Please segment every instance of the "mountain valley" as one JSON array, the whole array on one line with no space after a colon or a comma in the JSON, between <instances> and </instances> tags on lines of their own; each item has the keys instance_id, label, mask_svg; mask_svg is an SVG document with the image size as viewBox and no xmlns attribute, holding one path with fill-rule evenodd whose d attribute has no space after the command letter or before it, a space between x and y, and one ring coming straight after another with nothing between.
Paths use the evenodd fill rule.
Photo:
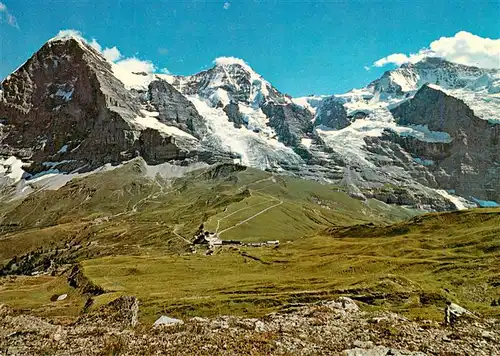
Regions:
<instances>
[{"instance_id":1,"label":"mountain valley","mask_svg":"<svg viewBox=\"0 0 500 356\"><path fill-rule=\"evenodd\" d=\"M51 39L0 84L0 354L67 354L78 349L81 354L150 354L169 351L173 354L303 354L340 354L355 355L494 354L499 352L500 278L500 71L457 64L438 57L428 57L387 72L364 87L340 94L293 97L278 90L240 58L218 57L211 68L190 76L129 71L106 59L100 50L78 35L61 34ZM450 303L464 306L470 319L454 327L441 321ZM172 323L160 328L150 326L161 319Z\"/></svg>"}]
</instances>

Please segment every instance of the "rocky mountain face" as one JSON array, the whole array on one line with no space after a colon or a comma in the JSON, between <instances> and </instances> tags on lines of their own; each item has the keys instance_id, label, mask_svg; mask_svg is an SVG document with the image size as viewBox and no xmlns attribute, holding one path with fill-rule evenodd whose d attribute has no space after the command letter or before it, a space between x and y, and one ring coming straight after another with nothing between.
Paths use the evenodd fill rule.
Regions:
<instances>
[{"instance_id":1,"label":"rocky mountain face","mask_svg":"<svg viewBox=\"0 0 500 356\"><path fill-rule=\"evenodd\" d=\"M248 126L248 121L240 111L239 104L244 105L256 112L265 115L267 126L274 130L278 140L287 146L294 147L300 144L301 138L306 134L311 132L313 127L311 123L313 116L309 111L292 103L291 98L279 91L241 60L230 58L223 58L216 61L216 65L210 69L192 76L185 77L177 76L169 80L177 89L187 96L195 95L207 99L210 106L216 108L221 108L227 115L230 121L235 122L235 127ZM259 131L257 126L252 130Z\"/></svg>"},{"instance_id":2,"label":"rocky mountain face","mask_svg":"<svg viewBox=\"0 0 500 356\"><path fill-rule=\"evenodd\" d=\"M34 161L33 172L43 170L42 162L58 162L67 161L60 168L70 170L85 164L95 167L108 162L117 162L132 156L134 151L133 129L131 122L139 110L139 104L111 73L109 64L97 53L84 43L75 39L66 41L49 41L20 68L2 82L2 94L0 102L0 116L3 122L2 154Z\"/></svg>"},{"instance_id":3,"label":"rocky mountain face","mask_svg":"<svg viewBox=\"0 0 500 356\"><path fill-rule=\"evenodd\" d=\"M438 144L425 142L410 137L402 139L396 136L395 141L400 144L403 149L424 161L429 162L429 170L433 173L437 183L436 187L452 187L460 196L472 196L491 201L500 201L500 125L478 118L470 108L461 100L428 86L424 85L411 100L405 102L391 110L398 124L405 125L426 125L429 130L449 133L450 141Z\"/></svg>"},{"instance_id":4,"label":"rocky mountain face","mask_svg":"<svg viewBox=\"0 0 500 356\"><path fill-rule=\"evenodd\" d=\"M158 112L157 120L165 124L174 126L200 139L206 134L206 127L202 116L197 111L193 104L167 82L166 81L157 79L149 84L148 90L146 96L149 111Z\"/></svg>"},{"instance_id":5,"label":"rocky mountain face","mask_svg":"<svg viewBox=\"0 0 500 356\"><path fill-rule=\"evenodd\" d=\"M170 79L171 83L185 95L199 95L210 100L214 106L224 106L231 102L240 102L251 105L259 106L265 102L285 103L290 102L290 98L281 93L266 81L243 61L239 59L231 58L219 58L216 62L214 67L210 69L191 76L175 76Z\"/></svg>"},{"instance_id":6,"label":"rocky mountain face","mask_svg":"<svg viewBox=\"0 0 500 356\"><path fill-rule=\"evenodd\" d=\"M118 164L140 154L150 164L169 162L185 165L200 161L210 163L236 160L244 165L338 184L360 199L375 197L383 201L434 210L461 208L478 204L497 204L500 198L498 143L499 139L500 71L459 65L437 58L430 58L389 71L364 88L333 96L292 98L275 88L241 60L233 58L218 58L213 68L191 76L158 75L143 73L125 73L134 81L132 86L115 68L81 38L56 38L46 44L15 72L3 81L0 99L0 176L10 184L26 172L34 177L51 172L89 171L106 163Z\"/></svg>"},{"instance_id":7,"label":"rocky mountain face","mask_svg":"<svg viewBox=\"0 0 500 356\"><path fill-rule=\"evenodd\" d=\"M2 135L1 156L13 156L33 163L25 171L35 174L49 170L67 172L77 169L81 171L90 170L108 163L117 164L141 154L150 163L158 163L170 160L183 160L200 155L210 161L212 155L203 154L204 149L198 140L206 131L202 118L191 103L171 85L160 79L152 81L144 94L126 89L121 81L114 75L111 63L107 62L99 53L79 38L56 38L47 43L15 72L3 81L0 102L0 111Z\"/></svg>"},{"instance_id":8,"label":"rocky mountain face","mask_svg":"<svg viewBox=\"0 0 500 356\"><path fill-rule=\"evenodd\" d=\"M321 101L315 119L315 125L317 126L322 125L331 128L339 130L349 126L350 121L347 115L347 112L343 105L342 101L338 100L334 95Z\"/></svg>"}]
</instances>

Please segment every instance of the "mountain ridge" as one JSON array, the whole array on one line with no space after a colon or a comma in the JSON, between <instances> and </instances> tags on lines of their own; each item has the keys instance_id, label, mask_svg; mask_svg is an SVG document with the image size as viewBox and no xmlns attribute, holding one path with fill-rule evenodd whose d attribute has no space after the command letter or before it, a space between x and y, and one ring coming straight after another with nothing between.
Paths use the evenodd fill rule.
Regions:
<instances>
[{"instance_id":1,"label":"mountain ridge","mask_svg":"<svg viewBox=\"0 0 500 356\"><path fill-rule=\"evenodd\" d=\"M456 145L448 142L450 133L416 120L397 119L394 114L415 97L423 87L461 100L446 105L461 107L464 117L485 121L483 132L491 131L490 147L493 153L498 144L497 117L488 117L500 103L497 97L498 70L489 70L455 64L441 59L431 58L390 71L364 88L333 96L294 98L280 92L242 60L230 57L215 60L214 67L190 76L143 73L125 73L76 35L52 39L26 63L3 81L0 108L3 171L12 170L12 156L33 162L28 170L31 175L91 170L108 163L117 164L140 155L153 165L167 161L179 164L229 162L238 161L249 166L321 181L344 184L351 189L351 194L360 198L376 196L387 202L403 202L426 209L446 210L458 205L450 201L450 191L470 200L498 202L499 181L489 179L473 185L470 180L461 181L463 174L457 173L457 163L443 165L422 154L437 145ZM89 134L84 123L95 116L78 114L80 96L88 96L94 91L71 85L80 85L79 77L63 77L52 95L37 111L43 116L57 142L47 136L44 144L43 128L31 124L30 140L26 138L26 130L19 128L33 118L8 110L14 105L34 105L28 100L34 89L38 90L50 80L39 74L47 71L26 67L28 63L48 50L44 47L63 45L69 41L88 51L88 63L98 80L93 84L103 95L102 99L97 98L89 105L103 112L115 112L116 119L102 121L95 134ZM493 154L481 161L481 171L488 172L487 177L495 177L499 164L497 155ZM62 69L51 56L39 60L39 66L52 68L49 72L56 80ZM456 128L476 142L481 134L473 134L467 118ZM73 117L72 122L82 126L75 141L75 128L67 123L64 115ZM402 187L404 198L395 198L392 186ZM463 146L462 150L473 150L483 146L474 143ZM440 95L428 97L429 103ZM32 78L37 78L38 82L31 86ZM408 139L418 143L408 146ZM436 177L447 176L453 177L444 180ZM435 189L449 191L444 195ZM83 154L75 154L81 146ZM488 192L479 187L486 184ZM472 172L477 169L471 161Z\"/></svg>"}]
</instances>

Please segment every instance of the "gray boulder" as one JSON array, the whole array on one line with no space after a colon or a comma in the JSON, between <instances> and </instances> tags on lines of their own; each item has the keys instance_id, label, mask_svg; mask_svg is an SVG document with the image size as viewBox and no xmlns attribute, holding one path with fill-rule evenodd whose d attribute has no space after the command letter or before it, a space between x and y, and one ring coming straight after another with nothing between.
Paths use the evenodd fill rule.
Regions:
<instances>
[{"instance_id":1,"label":"gray boulder","mask_svg":"<svg viewBox=\"0 0 500 356\"><path fill-rule=\"evenodd\" d=\"M182 320L168 317L163 315L154 322L153 325L154 327L163 326L167 326L180 325L185 323Z\"/></svg>"}]
</instances>

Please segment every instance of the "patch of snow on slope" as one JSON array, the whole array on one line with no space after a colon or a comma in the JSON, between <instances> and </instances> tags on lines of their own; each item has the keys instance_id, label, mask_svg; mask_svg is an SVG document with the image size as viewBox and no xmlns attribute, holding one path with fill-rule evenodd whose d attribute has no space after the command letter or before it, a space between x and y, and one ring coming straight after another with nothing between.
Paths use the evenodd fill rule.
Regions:
<instances>
[{"instance_id":1,"label":"patch of snow on slope","mask_svg":"<svg viewBox=\"0 0 500 356\"><path fill-rule=\"evenodd\" d=\"M469 208L470 207L470 203L465 199L457 196L452 195L445 190L436 190L436 192L454 204L457 210L464 210Z\"/></svg>"},{"instance_id":2,"label":"patch of snow on slope","mask_svg":"<svg viewBox=\"0 0 500 356\"><path fill-rule=\"evenodd\" d=\"M78 173L78 169L70 173L56 173L55 170L41 172L38 176L31 176L28 180L22 179L18 182L15 193L11 198L11 200L22 198L35 191L44 190L57 190L63 186L74 178L82 178L92 174L112 170L122 166L122 165L113 166L109 163L92 171L84 173Z\"/></svg>"},{"instance_id":3,"label":"patch of snow on slope","mask_svg":"<svg viewBox=\"0 0 500 356\"><path fill-rule=\"evenodd\" d=\"M365 89L354 89L345 94L335 95L336 99L342 100L348 116L353 116L359 113L364 113L365 115L369 115L368 119L389 122L395 121L389 110L389 108L402 102L404 100L398 99L393 99L382 101L377 97L374 97L374 94Z\"/></svg>"},{"instance_id":4,"label":"patch of snow on slope","mask_svg":"<svg viewBox=\"0 0 500 356\"><path fill-rule=\"evenodd\" d=\"M324 99L328 97L330 97L325 95L320 96L316 96L313 95L305 97L292 98L292 102L297 105L303 108L309 110L314 116L316 113L317 109L323 100Z\"/></svg>"},{"instance_id":5,"label":"patch of snow on slope","mask_svg":"<svg viewBox=\"0 0 500 356\"><path fill-rule=\"evenodd\" d=\"M407 92L413 91L417 89L422 85L420 76L418 74L414 76L403 75L400 71L393 71L390 75L392 81L397 84L401 87L402 91ZM435 82L436 78L426 78L428 82Z\"/></svg>"},{"instance_id":6,"label":"patch of snow on slope","mask_svg":"<svg viewBox=\"0 0 500 356\"><path fill-rule=\"evenodd\" d=\"M500 93L490 93L485 89L477 91L472 91L465 88L459 89L445 89L436 85L432 85L434 88L442 91L448 95L452 96L461 100L474 111L475 115L482 119L487 120L493 123L500 120Z\"/></svg>"},{"instance_id":7,"label":"patch of snow on slope","mask_svg":"<svg viewBox=\"0 0 500 356\"><path fill-rule=\"evenodd\" d=\"M398 133L399 136L410 136L416 138L421 141L429 142L434 143L450 143L452 140L451 136L447 132L439 131L430 131L427 125L418 125L398 126L394 126L390 125L392 130Z\"/></svg>"},{"instance_id":8,"label":"patch of snow on slope","mask_svg":"<svg viewBox=\"0 0 500 356\"><path fill-rule=\"evenodd\" d=\"M271 139L277 135L274 129L268 126L269 118L264 114L260 108L254 108L239 102L239 110L243 115L246 122L249 130L259 132L268 139ZM278 141L273 139L272 144L278 143Z\"/></svg>"},{"instance_id":9,"label":"patch of snow on slope","mask_svg":"<svg viewBox=\"0 0 500 356\"><path fill-rule=\"evenodd\" d=\"M434 160L424 159L417 157L418 158L413 158L414 161L419 164L425 166L431 166L435 164Z\"/></svg>"},{"instance_id":10,"label":"patch of snow on slope","mask_svg":"<svg viewBox=\"0 0 500 356\"><path fill-rule=\"evenodd\" d=\"M173 136L181 137L190 139L197 140L196 138L189 134L183 131L176 127L167 125L158 121L157 116L160 114L157 112L152 112L144 110L140 110L143 115L144 113L144 117L138 116L132 121L143 129L147 128L151 128L163 133Z\"/></svg>"},{"instance_id":11,"label":"patch of snow on slope","mask_svg":"<svg viewBox=\"0 0 500 356\"><path fill-rule=\"evenodd\" d=\"M290 148L270 136L270 132L266 131L265 124L266 117L258 111L251 108L240 103L240 108L251 124L264 129L261 131L255 132L244 127L239 128L235 128L233 124L222 109L211 107L207 101L198 95L186 96L195 106L198 112L205 118L209 133L204 140L209 141L231 152L236 153L241 156L241 163L245 165L262 169L271 168L276 166L277 162L284 161L299 164L303 163L302 159Z\"/></svg>"},{"instance_id":12,"label":"patch of snow on slope","mask_svg":"<svg viewBox=\"0 0 500 356\"><path fill-rule=\"evenodd\" d=\"M347 127L340 130L336 130L323 126L316 127L315 131L324 141L326 145L330 147L348 161L355 163L360 163L372 167L376 167L367 158L369 154L365 149L364 137L380 137L385 129L390 129L402 136L412 136L422 141L431 142L450 142L451 138L448 133L429 130L427 126L420 125L402 126L397 125L392 117L392 121L387 121L383 115L382 119L377 115L378 111L374 111L370 116L364 119L358 119L354 121Z\"/></svg>"},{"instance_id":13,"label":"patch of snow on slope","mask_svg":"<svg viewBox=\"0 0 500 356\"><path fill-rule=\"evenodd\" d=\"M374 167L373 163L367 160L368 153L363 149L365 146L364 137L378 137L382 135L383 130L387 127L386 123L378 121L374 121L366 119L358 119L346 128L339 130L330 129L324 126L318 126L315 130L318 135L322 138L326 145L345 158L347 162L351 162L354 164L360 163L370 167Z\"/></svg>"},{"instance_id":14,"label":"patch of snow on slope","mask_svg":"<svg viewBox=\"0 0 500 356\"><path fill-rule=\"evenodd\" d=\"M24 176L25 172L22 168L25 164L19 159L13 156L6 158L0 158L0 174L4 175L13 180L14 181L18 181Z\"/></svg>"},{"instance_id":15,"label":"patch of snow on slope","mask_svg":"<svg viewBox=\"0 0 500 356\"><path fill-rule=\"evenodd\" d=\"M183 166L173 165L169 163L164 163L156 165L146 165L146 175L149 177L154 178L158 175L165 179L180 177L191 171L204 168L209 167L209 165L203 162L197 162L187 166Z\"/></svg>"},{"instance_id":16,"label":"patch of snow on slope","mask_svg":"<svg viewBox=\"0 0 500 356\"><path fill-rule=\"evenodd\" d=\"M215 106L220 102L225 106L229 104L231 100L230 99L228 94L227 91L220 88L217 88L209 97L209 99L213 106Z\"/></svg>"},{"instance_id":17,"label":"patch of snow on slope","mask_svg":"<svg viewBox=\"0 0 500 356\"><path fill-rule=\"evenodd\" d=\"M123 83L126 89L146 90L151 82L155 80L155 74L151 73L136 73L132 72L120 65L111 62L113 74Z\"/></svg>"},{"instance_id":18,"label":"patch of snow on slope","mask_svg":"<svg viewBox=\"0 0 500 356\"><path fill-rule=\"evenodd\" d=\"M67 91L60 89L59 88L55 94L55 95L61 97L63 100L68 101L72 99L72 94L73 96L74 89L70 90L71 91Z\"/></svg>"},{"instance_id":19,"label":"patch of snow on slope","mask_svg":"<svg viewBox=\"0 0 500 356\"><path fill-rule=\"evenodd\" d=\"M311 147L313 140L308 138L302 138L301 140L301 144L307 148L309 149Z\"/></svg>"}]
</instances>

